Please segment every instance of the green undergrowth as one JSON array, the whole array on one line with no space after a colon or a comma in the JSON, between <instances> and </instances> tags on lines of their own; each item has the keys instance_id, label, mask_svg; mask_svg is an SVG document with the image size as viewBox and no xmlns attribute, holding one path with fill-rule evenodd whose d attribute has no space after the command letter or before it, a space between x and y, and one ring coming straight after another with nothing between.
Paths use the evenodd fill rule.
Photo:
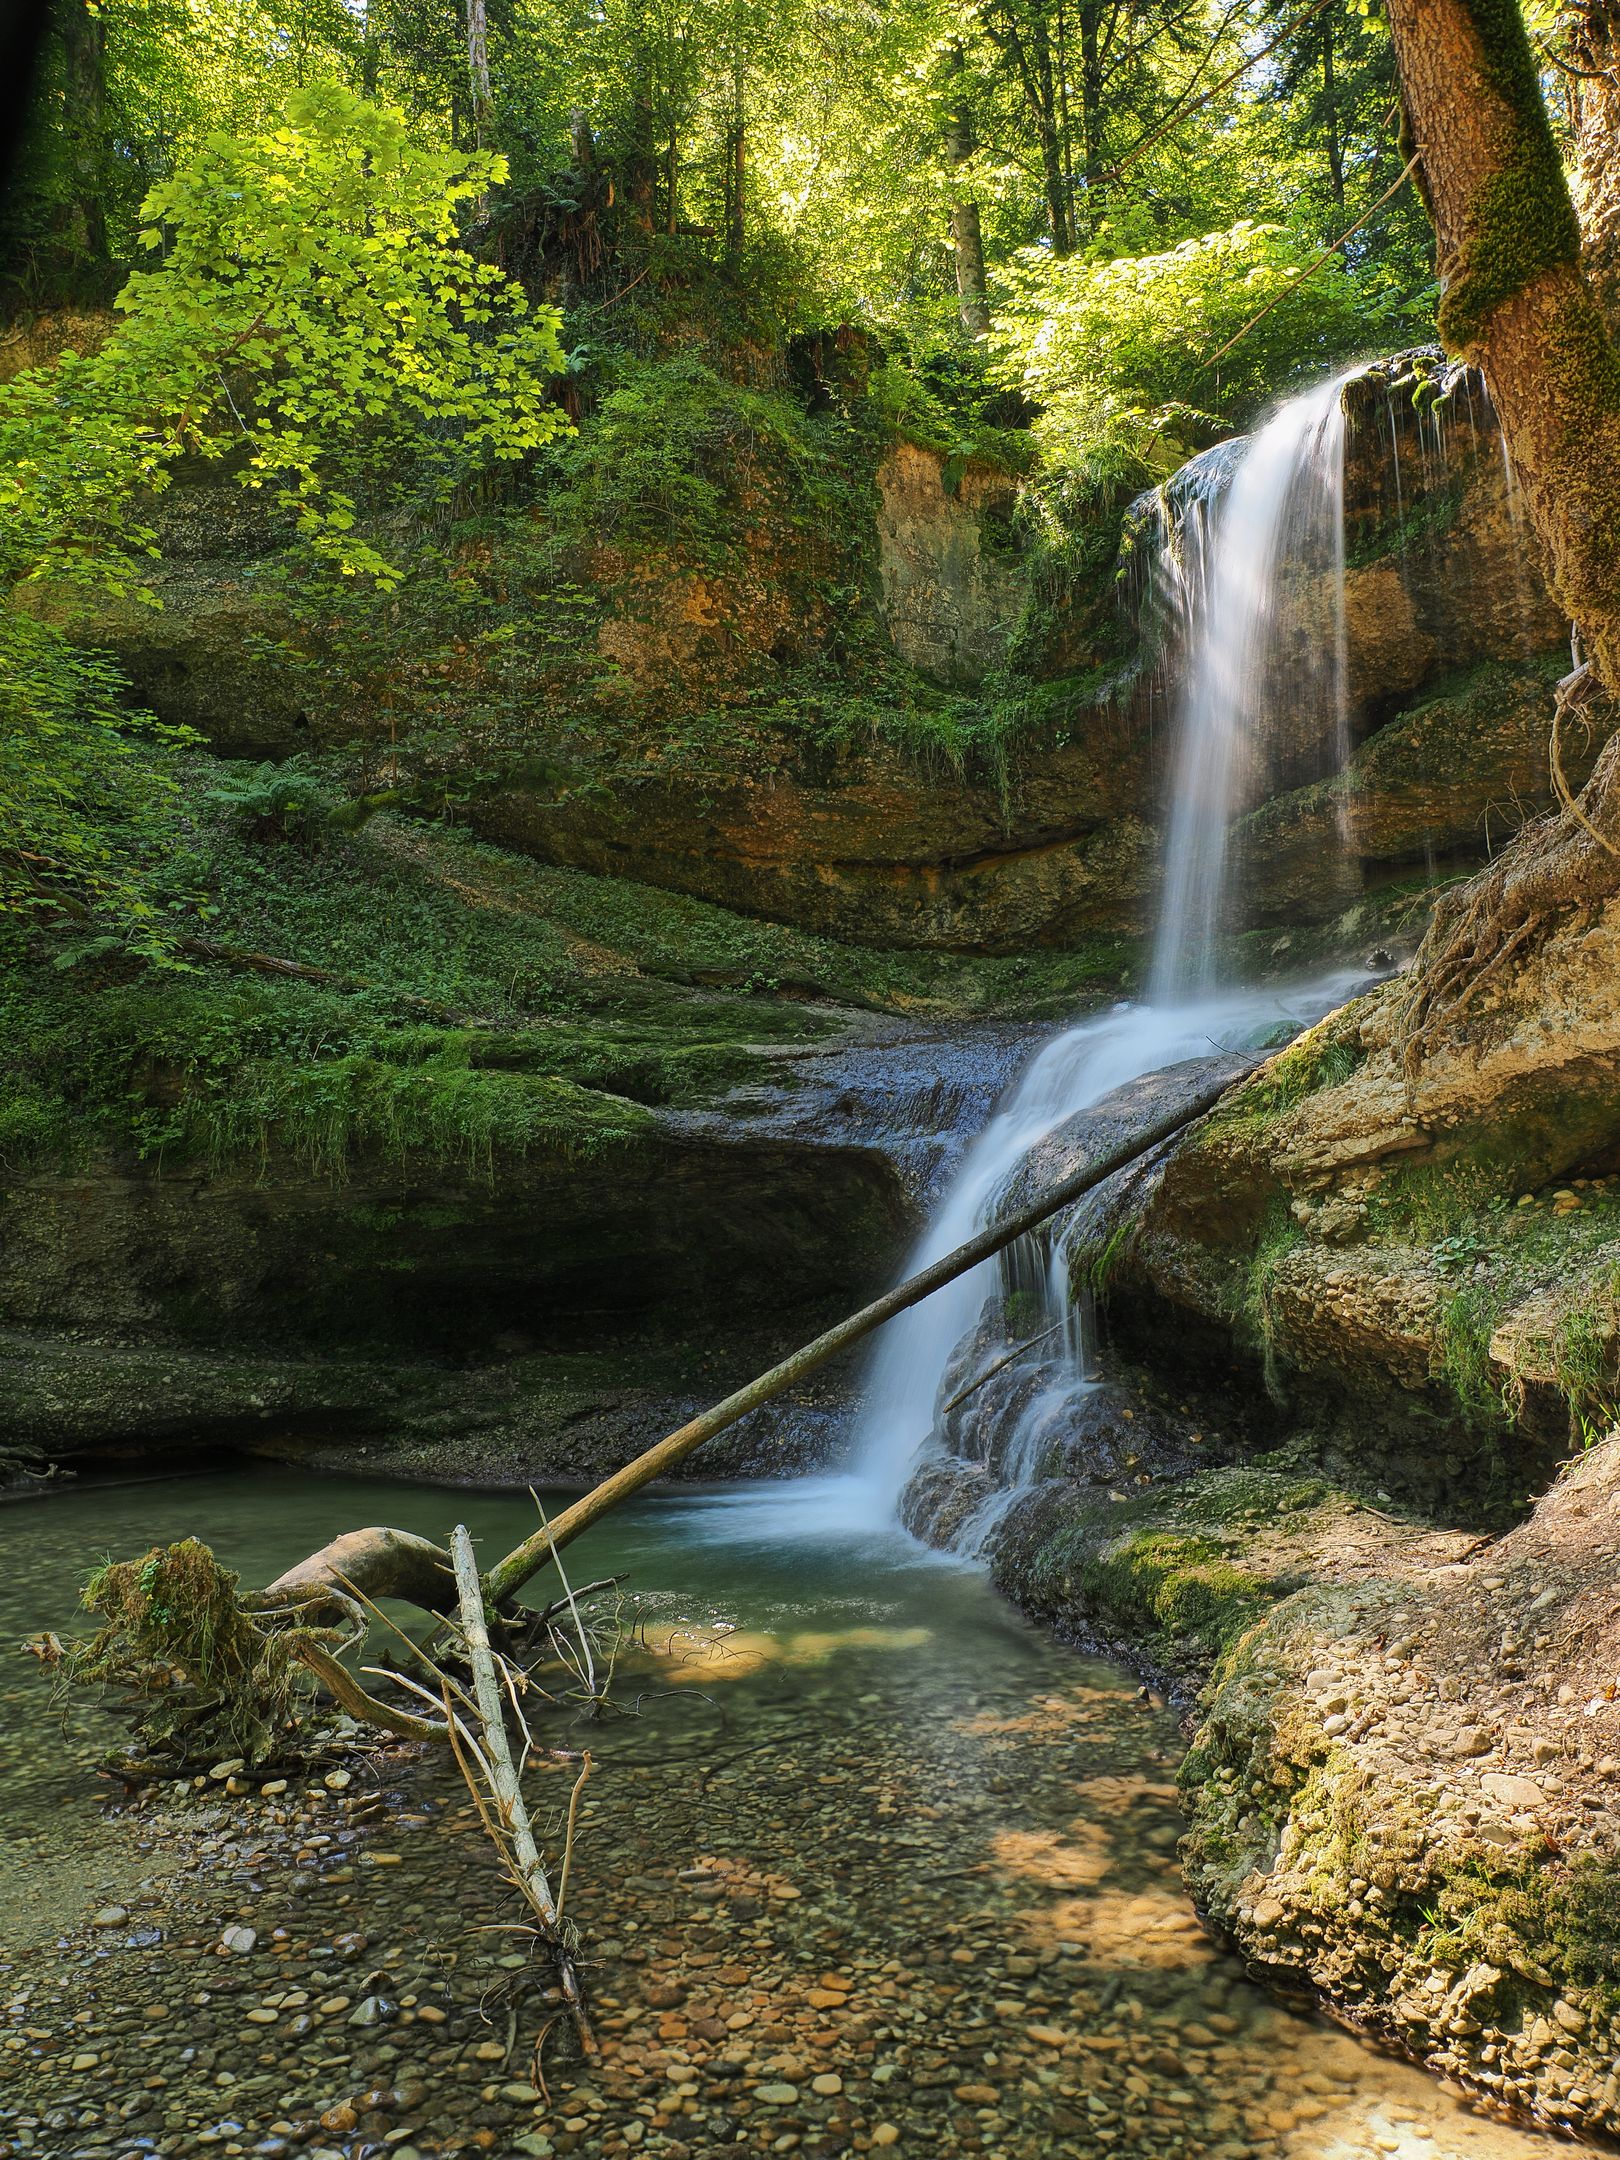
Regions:
<instances>
[{"instance_id":1,"label":"green undergrowth","mask_svg":"<svg viewBox=\"0 0 1620 2160\"><path fill-rule=\"evenodd\" d=\"M1366 1052L1359 1038L1364 1011L1358 1005L1337 1011L1301 1035L1222 1101L1200 1132L1200 1144L1217 1147L1235 1135L1262 1132L1314 1093L1349 1081L1365 1060Z\"/></svg>"},{"instance_id":2,"label":"green undergrowth","mask_svg":"<svg viewBox=\"0 0 1620 2160\"><path fill-rule=\"evenodd\" d=\"M517 496L460 506L457 515L385 535L403 577L385 605L273 556L247 571L267 610L253 653L280 703L304 709L328 741L370 731L386 715L386 765L418 786L466 797L507 783L539 758L572 785L617 788L662 771L696 783L766 775L787 755L890 743L932 766L1003 776L1009 743L1054 724L1054 693L1040 665L1003 670L982 691L941 688L898 659L871 601L877 581L878 469L897 441L921 441L943 456L942 489L952 495L971 461L1014 475L1031 464L1030 436L948 412L918 378L890 364L808 402L786 381L736 381L715 356L684 345L658 354L599 351L579 383L585 406L578 431L539 452ZM983 545L1019 558L1036 543L1019 517L984 520ZM657 664L663 639L680 648L670 665ZM640 645L651 657L639 667L624 652Z\"/></svg>"},{"instance_id":3,"label":"green undergrowth","mask_svg":"<svg viewBox=\"0 0 1620 2160\"><path fill-rule=\"evenodd\" d=\"M1526 1149L1503 1131L1466 1157L1391 1172L1368 1204L1369 1225L1376 1239L1424 1250L1440 1283L1436 1317L1437 1371L1466 1415L1485 1429L1506 1427L1520 1412L1527 1383L1550 1384L1565 1401L1573 1434L1620 1407L1620 1186L1612 1180L1581 1180L1580 1208L1564 1211L1554 1205L1553 1192L1575 1189L1561 1185L1526 1194L1517 1191ZM1492 1354L1493 1339L1518 1308L1531 1307L1532 1323L1509 1333L1506 1362Z\"/></svg>"},{"instance_id":4,"label":"green undergrowth","mask_svg":"<svg viewBox=\"0 0 1620 2160\"><path fill-rule=\"evenodd\" d=\"M176 888L205 894L205 917L175 912L172 965L155 965L73 925L13 940L0 981L0 1015L10 1051L0 1087L0 1161L14 1170L75 1162L99 1147L228 1167L285 1155L334 1176L357 1158L425 1158L490 1173L501 1161L636 1147L658 1111L715 1104L743 1085L791 1082L782 1058L848 1027L847 1008L949 1015L1069 1009L1118 982L1122 946L996 961L853 949L624 881L537 865L441 826L381 815L354 833L296 827L299 838L262 837L256 798L219 782L243 772L192 753L175 760L185 800L185 847L173 870ZM311 976L267 972L263 962L294 962Z\"/></svg>"},{"instance_id":5,"label":"green undergrowth","mask_svg":"<svg viewBox=\"0 0 1620 2160\"><path fill-rule=\"evenodd\" d=\"M683 344L658 352L597 348L573 386L583 405L578 431L537 452L520 479L469 492L438 512L361 523L401 573L386 597L359 580L335 581L282 545L272 521L248 531L234 484L176 487L161 504L160 617L59 594L46 599L77 640L153 657L184 650L188 676L228 671L268 714L299 715L319 743L361 742L366 786L405 786L426 803L461 802L516 784L542 792L626 791L654 776L718 786L818 757L891 745L930 771L1006 783L1020 744L1064 739L1109 691L1123 631L1112 600L1118 516L1059 488L1026 490L1013 508L980 513L978 546L1016 570L1028 596L1003 664L980 686L933 683L898 657L878 608L878 470L898 442L917 441L940 454L942 494L955 495L969 466L1026 476L1034 454L1027 430L988 424L984 398L954 407L898 363L848 371L812 396L780 371ZM225 560L214 534L235 532L241 552ZM1078 643L1066 634L1078 612L1095 620Z\"/></svg>"}]
</instances>

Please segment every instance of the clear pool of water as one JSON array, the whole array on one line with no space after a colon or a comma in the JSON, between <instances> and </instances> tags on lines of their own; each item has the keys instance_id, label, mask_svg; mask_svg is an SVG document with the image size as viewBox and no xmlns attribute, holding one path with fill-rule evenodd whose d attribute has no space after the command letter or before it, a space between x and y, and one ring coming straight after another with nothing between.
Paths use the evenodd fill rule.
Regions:
<instances>
[{"instance_id":1,"label":"clear pool of water","mask_svg":"<svg viewBox=\"0 0 1620 2160\"><path fill-rule=\"evenodd\" d=\"M596 1754L577 1869L577 1911L604 2053L588 2070L554 2056L545 2098L525 2103L512 2061L493 2069L475 2051L504 1940L476 1930L510 1911L454 1778L440 1762L384 1761L368 1776L379 1797L354 1851L382 1837L398 1858L385 1871L276 1863L211 1816L218 1869L149 1878L151 1924L102 1939L79 1932L99 1905L131 1894L92 1764L114 1728L83 1705L52 1713L47 1675L21 1658L9 1661L0 1808L13 2023L25 2034L3 2104L19 2153L329 2151L405 2151L701 2155L728 2150L834 2156L889 2149L1041 2160L1049 2155L1134 2152L1146 2160L1347 2160L1380 2154L1519 2160L1569 2149L1550 2137L1489 2122L1418 2071L1269 1999L1201 1932L1175 1870L1177 1725L1117 1667L1075 1655L1022 1622L969 1566L937 1560L891 1531L862 1532L810 1482L801 1493L693 1492L630 1506L570 1551L574 1580L620 1574L635 1635L607 1721L552 1732ZM532 1526L531 1499L268 1473L238 1472L62 1493L0 1511L0 1636L72 1625L75 1583L96 1560L195 1533L256 1583L344 1528L383 1521L441 1538L462 1519L491 1559ZM319 2010L337 1942L360 1925L402 2008L380 2034ZM248 1914L279 1964L256 1952L222 1985L210 1930ZM448 2008L434 2021L400 1975L433 1973ZM354 2097L366 2079L393 2110Z\"/></svg>"}]
</instances>

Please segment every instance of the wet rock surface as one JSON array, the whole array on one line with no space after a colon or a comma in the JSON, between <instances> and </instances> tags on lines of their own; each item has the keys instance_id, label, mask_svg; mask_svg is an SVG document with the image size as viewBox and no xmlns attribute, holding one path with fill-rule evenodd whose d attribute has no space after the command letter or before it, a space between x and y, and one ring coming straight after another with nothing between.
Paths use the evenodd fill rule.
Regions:
<instances>
[{"instance_id":1,"label":"wet rock surface","mask_svg":"<svg viewBox=\"0 0 1620 2160\"><path fill-rule=\"evenodd\" d=\"M1611 1075L1620 1032L1615 990L1620 911L1613 899L1550 914L1526 948L1414 1062L1407 1034L1414 981L1401 977L1352 1002L1279 1055L1167 1153L1153 1183L1137 1192L1137 1219L1109 1284L1108 1328L1123 1351L1196 1383L1198 1365L1244 1365L1258 1406L1270 1395L1334 1474L1365 1478L1460 1519L1501 1522L1545 1488L1587 1420L1610 1398L1617 1343L1613 1280L1620 1249L1620 1130Z\"/></svg>"},{"instance_id":2,"label":"wet rock surface","mask_svg":"<svg viewBox=\"0 0 1620 2160\"><path fill-rule=\"evenodd\" d=\"M239 1178L112 1165L18 1183L8 1198L8 1321L0 1336L0 1435L54 1459L125 1463L159 1452L210 1449L414 1475L514 1482L602 1475L857 1303L889 1273L928 1198L1043 1030L1025 1022L953 1029L851 1013L828 1042L757 1047L754 1078L706 1108L656 1112L657 1139L608 1167L554 1160L461 1179L400 1164L326 1180L270 1162ZM845 1434L845 1376L756 1415L705 1457L704 1475L785 1474L835 1456ZM612 1352L597 1350L604 1313L616 1314Z\"/></svg>"}]
</instances>

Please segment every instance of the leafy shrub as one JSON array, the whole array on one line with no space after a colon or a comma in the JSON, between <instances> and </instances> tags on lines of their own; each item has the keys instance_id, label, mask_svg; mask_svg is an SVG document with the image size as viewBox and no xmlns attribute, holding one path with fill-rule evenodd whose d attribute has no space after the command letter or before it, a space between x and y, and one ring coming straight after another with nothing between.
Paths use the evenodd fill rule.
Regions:
<instances>
[{"instance_id":1,"label":"leafy shrub","mask_svg":"<svg viewBox=\"0 0 1620 2160\"><path fill-rule=\"evenodd\" d=\"M702 553L723 554L736 545L748 511L781 501L791 480L812 489L827 452L802 407L782 394L724 380L694 352L685 349L661 360L622 356L614 361L609 382L576 438L551 453L564 488L549 493L547 506L589 540L631 543L675 543Z\"/></svg>"},{"instance_id":2,"label":"leafy shrub","mask_svg":"<svg viewBox=\"0 0 1620 2160\"><path fill-rule=\"evenodd\" d=\"M118 915L133 947L154 951L163 941L162 911L147 879L153 861L171 849L175 836L173 783L151 752L152 741L178 735L120 704L123 680L111 663L72 648L58 631L25 615L0 613L0 919L99 909Z\"/></svg>"},{"instance_id":3,"label":"leafy shrub","mask_svg":"<svg viewBox=\"0 0 1620 2160\"><path fill-rule=\"evenodd\" d=\"M1289 290L1311 256L1286 228L1245 221L1159 254L1097 262L1027 248L1010 265L1011 298L999 317L994 340L1001 367L1042 409L1039 431L1050 458L1083 470L1163 478L1200 445L1249 420L1263 400L1292 381L1347 355L1369 334L1355 281L1336 267L1317 273L1296 292ZM1213 356L1270 302L1277 303L1215 368Z\"/></svg>"}]
</instances>

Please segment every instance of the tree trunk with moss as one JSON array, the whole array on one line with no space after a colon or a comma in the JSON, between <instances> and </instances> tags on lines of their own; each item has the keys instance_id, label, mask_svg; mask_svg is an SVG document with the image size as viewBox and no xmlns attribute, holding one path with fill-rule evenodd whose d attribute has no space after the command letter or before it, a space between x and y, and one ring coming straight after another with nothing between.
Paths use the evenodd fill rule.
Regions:
<instances>
[{"instance_id":1,"label":"tree trunk with moss","mask_svg":"<svg viewBox=\"0 0 1620 2160\"><path fill-rule=\"evenodd\" d=\"M959 200L951 206L950 221L961 325L968 336L976 339L987 335L990 325L985 264L979 205L976 200ZM952 100L946 130L946 154L953 169L969 164L974 150L973 128L965 88L965 58L960 44L953 46L949 61Z\"/></svg>"},{"instance_id":2,"label":"tree trunk with moss","mask_svg":"<svg viewBox=\"0 0 1620 2160\"><path fill-rule=\"evenodd\" d=\"M1620 321L1620 8L1610 0L1588 0L1568 18L1571 112L1576 151L1575 201L1582 232L1585 268L1611 324Z\"/></svg>"},{"instance_id":3,"label":"tree trunk with moss","mask_svg":"<svg viewBox=\"0 0 1620 2160\"><path fill-rule=\"evenodd\" d=\"M100 10L85 0L77 0L59 12L67 75L68 107L66 140L72 184L71 238L74 249L90 264L103 265L110 259L104 202L106 183L107 117L106 26Z\"/></svg>"},{"instance_id":4,"label":"tree trunk with moss","mask_svg":"<svg viewBox=\"0 0 1620 2160\"><path fill-rule=\"evenodd\" d=\"M1389 0L1404 104L1438 241L1442 334L1449 348L1484 368L1535 526L1550 561L1555 592L1582 631L1596 674L1611 693L1620 691L1620 357L1582 262L1581 234L1517 0Z\"/></svg>"}]
</instances>

